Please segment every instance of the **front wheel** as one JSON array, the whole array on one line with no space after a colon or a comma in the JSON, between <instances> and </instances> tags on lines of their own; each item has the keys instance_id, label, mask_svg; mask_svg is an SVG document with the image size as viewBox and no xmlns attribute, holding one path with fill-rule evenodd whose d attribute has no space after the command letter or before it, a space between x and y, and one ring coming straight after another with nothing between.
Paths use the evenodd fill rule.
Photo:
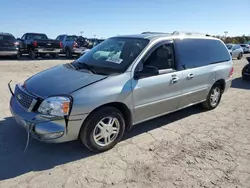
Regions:
<instances>
[{"instance_id":1,"label":"front wheel","mask_svg":"<svg viewBox=\"0 0 250 188\"><path fill-rule=\"evenodd\" d=\"M83 125L80 132L80 138L84 145L91 150L95 152L102 152L110 149L116 145L121 139L124 133L125 129L125 122L123 116L121 112L115 108L111 107L104 107L96 111L88 117L86 121Z\"/></svg>"},{"instance_id":2,"label":"front wheel","mask_svg":"<svg viewBox=\"0 0 250 188\"><path fill-rule=\"evenodd\" d=\"M221 85L219 84L215 84L211 89L207 97L206 101L202 103L203 107L208 110L211 110L216 108L219 104L221 99L222 93Z\"/></svg>"},{"instance_id":3,"label":"front wheel","mask_svg":"<svg viewBox=\"0 0 250 188\"><path fill-rule=\"evenodd\" d=\"M250 80L250 64L249 64L245 66L244 67L242 70L242 79L246 80Z\"/></svg>"}]
</instances>

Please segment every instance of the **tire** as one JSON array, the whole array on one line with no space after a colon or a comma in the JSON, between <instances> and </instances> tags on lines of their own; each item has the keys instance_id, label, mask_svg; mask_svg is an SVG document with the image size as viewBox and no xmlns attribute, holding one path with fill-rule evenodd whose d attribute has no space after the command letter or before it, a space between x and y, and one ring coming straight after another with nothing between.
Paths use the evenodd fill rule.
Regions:
<instances>
[{"instance_id":1,"label":"tire","mask_svg":"<svg viewBox=\"0 0 250 188\"><path fill-rule=\"evenodd\" d=\"M29 58L33 60L34 58L35 60L36 56L35 52L31 49L29 49Z\"/></svg>"},{"instance_id":2,"label":"tire","mask_svg":"<svg viewBox=\"0 0 250 188\"><path fill-rule=\"evenodd\" d=\"M21 56L21 54L19 53L13 57L14 59L19 60Z\"/></svg>"},{"instance_id":3,"label":"tire","mask_svg":"<svg viewBox=\"0 0 250 188\"><path fill-rule=\"evenodd\" d=\"M72 57L72 52L68 49L70 48L66 48L65 53L67 58L71 59Z\"/></svg>"},{"instance_id":4,"label":"tire","mask_svg":"<svg viewBox=\"0 0 250 188\"><path fill-rule=\"evenodd\" d=\"M89 116L82 126L79 137L85 146L89 149L94 152L103 152L108 150L112 148L121 140L125 130L125 123L124 118L122 114L118 109L111 107L102 107ZM113 126L115 126L111 128L107 126L108 123L111 119L108 118L113 118ZM108 136L111 142L105 145L105 140L107 143L108 139ZM116 133L113 133L113 130L114 132L116 127ZM112 132L113 134L109 134ZM102 124L99 123L102 122Z\"/></svg>"},{"instance_id":5,"label":"tire","mask_svg":"<svg viewBox=\"0 0 250 188\"><path fill-rule=\"evenodd\" d=\"M219 105L222 95L222 86L219 84L214 84L209 93L205 102L202 103L203 107L208 110L210 110L214 109ZM215 90L220 92L219 93L219 94L215 96L217 96L217 100L216 101L211 99L213 94L215 95Z\"/></svg>"},{"instance_id":6,"label":"tire","mask_svg":"<svg viewBox=\"0 0 250 188\"><path fill-rule=\"evenodd\" d=\"M54 59L58 59L58 54L57 53L55 54L51 54L51 55Z\"/></svg>"},{"instance_id":7,"label":"tire","mask_svg":"<svg viewBox=\"0 0 250 188\"><path fill-rule=\"evenodd\" d=\"M243 55L243 53L240 53L237 58L238 60L242 59Z\"/></svg>"},{"instance_id":8,"label":"tire","mask_svg":"<svg viewBox=\"0 0 250 188\"><path fill-rule=\"evenodd\" d=\"M39 55L43 60L45 58L46 54L41 54Z\"/></svg>"},{"instance_id":9,"label":"tire","mask_svg":"<svg viewBox=\"0 0 250 188\"><path fill-rule=\"evenodd\" d=\"M249 75L250 73L250 65L249 64L245 66L244 66L242 70L242 79L245 80L250 80L250 76L245 74L246 70L248 73ZM247 70L248 70L249 71L247 71Z\"/></svg>"}]
</instances>

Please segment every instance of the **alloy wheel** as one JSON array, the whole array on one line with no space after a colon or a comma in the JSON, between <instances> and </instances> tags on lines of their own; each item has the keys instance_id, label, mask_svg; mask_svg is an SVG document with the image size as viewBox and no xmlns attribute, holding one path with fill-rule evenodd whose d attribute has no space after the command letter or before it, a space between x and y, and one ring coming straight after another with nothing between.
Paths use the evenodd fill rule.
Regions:
<instances>
[{"instance_id":1,"label":"alloy wheel","mask_svg":"<svg viewBox=\"0 0 250 188\"><path fill-rule=\"evenodd\" d=\"M106 117L97 123L97 124L94 129L93 133L93 137L94 141L97 145L102 146L102 147L107 146L113 142L117 137L119 133L120 129L120 124L117 118L113 117Z\"/></svg>"}]
</instances>

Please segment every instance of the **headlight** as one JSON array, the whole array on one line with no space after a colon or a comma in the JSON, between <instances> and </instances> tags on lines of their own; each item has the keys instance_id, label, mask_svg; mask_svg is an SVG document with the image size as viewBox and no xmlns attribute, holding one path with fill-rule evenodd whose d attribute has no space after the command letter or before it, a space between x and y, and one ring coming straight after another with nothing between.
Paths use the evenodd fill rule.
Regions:
<instances>
[{"instance_id":1,"label":"headlight","mask_svg":"<svg viewBox=\"0 0 250 188\"><path fill-rule=\"evenodd\" d=\"M64 116L69 114L70 108L70 99L67 97L57 96L59 97L51 97L44 100L43 101L39 107L37 111L43 114L49 115L60 116Z\"/></svg>"}]
</instances>

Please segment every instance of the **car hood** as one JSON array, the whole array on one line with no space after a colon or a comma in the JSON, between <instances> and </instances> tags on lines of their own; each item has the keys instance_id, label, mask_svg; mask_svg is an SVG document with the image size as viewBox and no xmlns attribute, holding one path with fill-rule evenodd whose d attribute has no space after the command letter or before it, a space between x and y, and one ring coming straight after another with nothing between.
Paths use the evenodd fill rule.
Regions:
<instances>
[{"instance_id":1,"label":"car hood","mask_svg":"<svg viewBox=\"0 0 250 188\"><path fill-rule=\"evenodd\" d=\"M67 67L63 65L59 65L59 66L54 67L39 73L31 77L25 81L24 86L25 87L27 91L36 96L43 98L54 95L58 95L69 94L81 88L89 85L106 78L108 76L99 75L88 73L83 72L68 68Z\"/></svg>"}]
</instances>

